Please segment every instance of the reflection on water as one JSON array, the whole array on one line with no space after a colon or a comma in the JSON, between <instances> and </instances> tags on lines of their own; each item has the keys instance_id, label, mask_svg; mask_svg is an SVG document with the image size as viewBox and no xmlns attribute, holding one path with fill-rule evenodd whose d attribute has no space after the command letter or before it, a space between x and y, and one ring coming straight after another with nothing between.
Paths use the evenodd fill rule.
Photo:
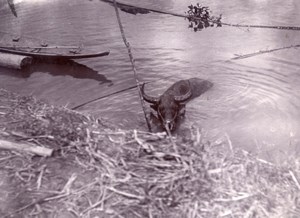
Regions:
<instances>
[{"instance_id":1,"label":"reflection on water","mask_svg":"<svg viewBox=\"0 0 300 218\"><path fill-rule=\"evenodd\" d=\"M46 62L42 60L40 61L38 60L29 67L22 70L22 72L18 72L18 74L25 78L29 78L33 73L38 72L43 72L51 74L53 76L60 76L67 75L77 79L92 79L97 81L101 84L104 83L108 83L112 86L112 80L108 80L105 76L100 74L96 71L90 68L85 65L77 63L76 62L71 60L65 61L62 62L64 63L44 63Z\"/></svg>"},{"instance_id":2,"label":"reflection on water","mask_svg":"<svg viewBox=\"0 0 300 218\"><path fill-rule=\"evenodd\" d=\"M188 22L184 19L161 14L135 15L120 13L128 40L132 47L140 79L151 83L147 85L152 94L160 94L171 84L180 79L195 77L206 79L214 83L213 88L188 104L185 122L181 128L187 128L193 125L200 128L204 128L213 139L228 135L234 145L243 147L252 151L261 151L262 156L277 161L286 154L298 152L300 133L300 79L299 48L292 48L232 61L236 54L240 55L299 44L299 31L289 31L270 29L243 29L229 27L211 28L195 33L188 28ZM13 32L13 35L26 35L59 45L81 45L98 51L111 50L109 57L82 60L78 66L62 66L56 67L52 65L34 65L27 73L22 71L24 78L16 77L16 72L0 69L0 86L24 94L34 94L53 103L73 107L93 99L102 98L78 110L104 117L125 128L146 128L136 89L132 89L113 95L120 90L124 90L135 85L130 63L120 35L113 8L104 2L75 0L34 1L18 1L16 7L18 18L14 17L5 5L0 5L0 31ZM278 0L250 1L226 0L221 2L204 0L200 3L210 6L213 14L223 14L223 21L229 23L297 26L300 22L299 10L300 2L295 0L288 0L283 3ZM169 0L124 0L123 2L156 9L182 13L187 10L187 5L197 3L197 0L192 2Z\"/></svg>"}]
</instances>

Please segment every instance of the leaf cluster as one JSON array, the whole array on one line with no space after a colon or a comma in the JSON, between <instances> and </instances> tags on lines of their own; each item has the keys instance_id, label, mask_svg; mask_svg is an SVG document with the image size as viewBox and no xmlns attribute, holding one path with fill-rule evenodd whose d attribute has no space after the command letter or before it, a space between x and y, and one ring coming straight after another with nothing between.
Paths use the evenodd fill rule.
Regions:
<instances>
[{"instance_id":1,"label":"leaf cluster","mask_svg":"<svg viewBox=\"0 0 300 218\"><path fill-rule=\"evenodd\" d=\"M189 26L188 27L193 29L196 32L208 27L212 27L216 25L216 27L221 27L222 25L221 20L222 16L221 13L218 17L212 16L211 17L211 12L209 8L210 7L202 6L198 3L195 6L191 4L188 8L189 10L185 13L189 14L187 18L189 22Z\"/></svg>"}]
</instances>

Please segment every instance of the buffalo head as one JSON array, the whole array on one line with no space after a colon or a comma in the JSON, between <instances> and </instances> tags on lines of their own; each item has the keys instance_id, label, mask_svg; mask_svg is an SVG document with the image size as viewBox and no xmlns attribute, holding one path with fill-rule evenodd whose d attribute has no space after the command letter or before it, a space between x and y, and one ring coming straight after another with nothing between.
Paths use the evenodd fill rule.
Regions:
<instances>
[{"instance_id":1,"label":"buffalo head","mask_svg":"<svg viewBox=\"0 0 300 218\"><path fill-rule=\"evenodd\" d=\"M182 115L184 115L185 103L192 95L190 83L188 80L180 80L174 84L164 92L161 96L157 97L150 96L145 93L144 88L145 84L142 85L141 90L142 95L144 100L152 104L151 106L157 113L158 118L162 125L165 129L174 130L176 125L175 125L178 118Z\"/></svg>"}]
</instances>

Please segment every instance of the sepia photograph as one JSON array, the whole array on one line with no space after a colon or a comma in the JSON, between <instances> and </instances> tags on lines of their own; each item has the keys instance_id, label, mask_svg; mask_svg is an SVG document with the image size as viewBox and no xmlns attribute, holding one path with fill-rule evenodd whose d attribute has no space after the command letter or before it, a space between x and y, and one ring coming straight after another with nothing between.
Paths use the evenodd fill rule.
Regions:
<instances>
[{"instance_id":1,"label":"sepia photograph","mask_svg":"<svg viewBox=\"0 0 300 218\"><path fill-rule=\"evenodd\" d=\"M300 1L295 0L53 0L0 0L0 218L240 218L300 218Z\"/></svg>"}]
</instances>

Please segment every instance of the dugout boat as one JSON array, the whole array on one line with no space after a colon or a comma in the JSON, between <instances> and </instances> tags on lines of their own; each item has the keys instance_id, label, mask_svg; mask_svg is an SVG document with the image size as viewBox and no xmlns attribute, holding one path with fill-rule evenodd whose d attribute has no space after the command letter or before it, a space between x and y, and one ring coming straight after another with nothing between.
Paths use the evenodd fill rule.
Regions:
<instances>
[{"instance_id":1,"label":"dugout boat","mask_svg":"<svg viewBox=\"0 0 300 218\"><path fill-rule=\"evenodd\" d=\"M12 54L24 56L28 56L34 58L38 58L59 59L67 59L65 60L74 59L94 58L97 57L105 56L109 55L109 51L99 52L93 52L82 50L84 49L76 48L74 49L70 47L57 46L51 47L10 47L0 46L0 53Z\"/></svg>"},{"instance_id":2,"label":"dugout boat","mask_svg":"<svg viewBox=\"0 0 300 218\"><path fill-rule=\"evenodd\" d=\"M32 47L10 46L0 46L0 66L5 67L17 69L21 69L24 67L28 66L37 61L40 62L40 61L48 63L59 64L64 64L70 61L81 59L89 58L93 58L105 56L109 55L109 51L99 52L93 52L79 47L61 46L44 46L36 47L30 46Z\"/></svg>"}]
</instances>

